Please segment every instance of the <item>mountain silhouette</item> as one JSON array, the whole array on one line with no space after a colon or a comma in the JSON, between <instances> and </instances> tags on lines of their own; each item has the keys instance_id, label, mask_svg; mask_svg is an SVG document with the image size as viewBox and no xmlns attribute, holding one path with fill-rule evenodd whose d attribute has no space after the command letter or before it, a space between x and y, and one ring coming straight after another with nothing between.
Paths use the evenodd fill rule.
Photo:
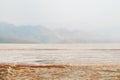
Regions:
<instances>
[{"instance_id":1,"label":"mountain silhouette","mask_svg":"<svg viewBox=\"0 0 120 80\"><path fill-rule=\"evenodd\" d=\"M98 36L92 34L77 30L60 29L58 29L52 30L44 26L38 25L29 25L17 26L12 24L4 23L0 23L0 43L88 43L103 42L109 42L109 40L103 39Z\"/></svg>"}]
</instances>

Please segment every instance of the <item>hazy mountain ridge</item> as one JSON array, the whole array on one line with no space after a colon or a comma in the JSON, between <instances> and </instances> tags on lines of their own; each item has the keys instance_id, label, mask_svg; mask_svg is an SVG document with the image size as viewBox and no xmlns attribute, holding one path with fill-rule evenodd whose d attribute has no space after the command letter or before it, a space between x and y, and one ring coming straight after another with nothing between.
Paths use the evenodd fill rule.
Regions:
<instances>
[{"instance_id":1,"label":"hazy mountain ridge","mask_svg":"<svg viewBox=\"0 0 120 80\"><path fill-rule=\"evenodd\" d=\"M42 26L30 26L32 25L28 26L17 26L5 23L1 23L0 26L0 41L9 42L36 42L43 43L52 42L53 38L55 42L56 38L57 40L57 36L54 35L52 31Z\"/></svg>"},{"instance_id":2,"label":"hazy mountain ridge","mask_svg":"<svg viewBox=\"0 0 120 80\"><path fill-rule=\"evenodd\" d=\"M0 23L0 42L3 43L88 43L93 42L91 43L98 42L105 42L104 38L102 41L102 38L101 40L99 36L95 36L89 33L86 33L82 31L76 30L77 31L73 30L74 31L70 30L64 29L51 30L43 26L37 25L38 26L33 25L32 27L32 25L20 26L16 26L12 24L4 23Z\"/></svg>"}]
</instances>

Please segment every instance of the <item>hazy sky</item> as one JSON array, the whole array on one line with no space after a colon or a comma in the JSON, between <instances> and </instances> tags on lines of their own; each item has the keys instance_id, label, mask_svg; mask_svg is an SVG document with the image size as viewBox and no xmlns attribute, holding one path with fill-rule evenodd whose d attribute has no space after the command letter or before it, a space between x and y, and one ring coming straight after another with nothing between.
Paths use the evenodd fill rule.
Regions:
<instances>
[{"instance_id":1,"label":"hazy sky","mask_svg":"<svg viewBox=\"0 0 120 80\"><path fill-rule=\"evenodd\" d=\"M7 22L19 25L26 24L41 24L50 27L65 27L70 28L87 30L94 29L107 28L120 27L120 0L0 0L0 22Z\"/></svg>"}]
</instances>

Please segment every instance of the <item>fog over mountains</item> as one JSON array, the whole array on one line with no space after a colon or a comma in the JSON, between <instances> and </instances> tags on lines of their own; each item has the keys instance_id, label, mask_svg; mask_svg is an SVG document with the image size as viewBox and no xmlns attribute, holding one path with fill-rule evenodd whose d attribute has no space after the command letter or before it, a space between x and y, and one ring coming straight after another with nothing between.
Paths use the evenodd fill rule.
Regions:
<instances>
[{"instance_id":1,"label":"fog over mountains","mask_svg":"<svg viewBox=\"0 0 120 80\"><path fill-rule=\"evenodd\" d=\"M106 38L102 38L102 36L98 36L93 34L82 31L76 30L58 29L52 30L43 26L38 25L38 26L27 25L25 26L16 26L12 24L4 23L0 23L0 43L89 43L104 42L113 42L118 40L110 40Z\"/></svg>"}]
</instances>

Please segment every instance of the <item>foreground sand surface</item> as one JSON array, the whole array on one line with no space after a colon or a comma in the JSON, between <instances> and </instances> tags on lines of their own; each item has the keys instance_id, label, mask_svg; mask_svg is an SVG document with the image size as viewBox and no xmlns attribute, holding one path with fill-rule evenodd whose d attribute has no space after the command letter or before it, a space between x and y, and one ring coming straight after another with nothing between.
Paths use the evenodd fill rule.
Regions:
<instances>
[{"instance_id":1,"label":"foreground sand surface","mask_svg":"<svg viewBox=\"0 0 120 80\"><path fill-rule=\"evenodd\" d=\"M63 65L47 65L39 66L23 65L16 65L12 66L14 65L5 64L1 64L0 67L0 80L120 80L120 65L85 65L77 66L79 65L75 66Z\"/></svg>"}]
</instances>

